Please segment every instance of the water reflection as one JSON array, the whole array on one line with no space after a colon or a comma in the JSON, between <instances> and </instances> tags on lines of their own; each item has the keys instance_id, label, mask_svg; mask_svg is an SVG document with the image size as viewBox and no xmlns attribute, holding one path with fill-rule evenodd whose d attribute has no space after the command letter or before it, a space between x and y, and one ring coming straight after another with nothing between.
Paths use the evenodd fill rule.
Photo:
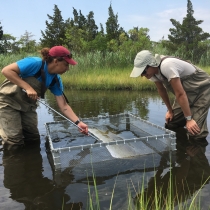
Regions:
<instances>
[{"instance_id":1,"label":"water reflection","mask_svg":"<svg viewBox=\"0 0 210 210\"><path fill-rule=\"evenodd\" d=\"M136 205L141 209L142 205L141 199L148 201L148 205L147 209L155 209L157 205L161 208L164 209L170 208L170 199L174 205L182 205L184 209L189 207L189 203L193 200L195 195L194 193L202 188L209 183L210 175L210 168L208 160L205 154L206 148L205 146L192 143L188 142L187 139L186 131L183 127L175 130L178 133L176 134L177 140L177 150L175 155L176 159L170 167L165 167L166 163L166 159L161 159L159 167L155 174L155 176L151 177L144 191L138 194L137 195L134 200ZM202 197L198 195L197 198L202 200Z\"/></svg>"},{"instance_id":2,"label":"water reflection","mask_svg":"<svg viewBox=\"0 0 210 210\"><path fill-rule=\"evenodd\" d=\"M79 116L83 118L90 117L94 117L100 115L104 115L109 114L109 115L122 113L127 112L131 112L139 116L144 119L148 119L149 109L148 105L151 100L155 101L159 101L159 97L156 93L140 92L142 91L137 92L131 91L64 91L67 97L70 102L70 104L73 109L77 114ZM51 107L56 108L56 104L53 98L52 94L47 94L47 100Z\"/></svg>"},{"instance_id":3,"label":"water reflection","mask_svg":"<svg viewBox=\"0 0 210 210\"><path fill-rule=\"evenodd\" d=\"M65 169L59 176L60 180L57 180L57 176L54 171L50 168L49 163L46 157L45 146L45 141L46 131L44 125L47 122L60 120L55 113L53 113L44 106L40 106L38 110L39 120L39 128L42 139L40 147L32 147L28 146L17 153L5 151L2 156L2 165L0 164L1 173L0 180L0 209L15 209L19 210L26 209L48 209L52 210L63 209L86 209L88 197L88 186L91 186L91 194L94 198L94 181L91 175L83 177L72 168ZM206 148L201 145L193 145L186 142L184 136L179 130L177 133L177 151L174 163L170 169L169 164L169 158L168 154L152 156L147 156L144 160L140 161L132 168L129 162L120 165L124 168L130 168L122 173L116 173L109 176L96 176L96 180L101 209L108 209L110 204L110 199L114 188L114 196L112 209L127 209L128 201L128 192L135 197L141 183L144 187L145 195L154 195L154 183L155 179L158 190L162 189L164 197L167 191L168 181L170 177L170 171L174 178L173 181L181 183L174 188L175 192L179 192L180 197L173 197L176 201L182 199L183 202L188 199L192 199L193 193L195 193L202 187L206 192L201 196L203 209L208 209L210 188L207 179L210 175L209 163L205 151ZM100 91L96 92L82 91L65 91L66 94L74 111L82 118L110 114L117 114L125 112L131 112L138 115L142 118L163 126L164 122L165 107L156 93L151 93L127 91L106 92ZM59 111L56 106L51 94L47 94L46 100L50 106ZM152 165L145 170L145 163ZM156 164L155 177L154 174L154 159ZM108 167L116 167L110 163ZM106 172L106 167L101 172Z\"/></svg>"},{"instance_id":4,"label":"water reflection","mask_svg":"<svg viewBox=\"0 0 210 210\"><path fill-rule=\"evenodd\" d=\"M70 200L69 196L65 192L65 187L61 187L55 186L54 181L49 179L42 174L43 168L42 162L42 157L40 153L40 147L36 145L32 146L34 147L29 146L17 151L4 151L3 158L2 156L3 161L2 161L4 168L4 181L3 181L5 188L10 189L10 198L16 201L25 207L19 209L28 209L33 210L37 209L42 210L57 210L62 209L62 205ZM82 207L82 203L74 203L68 202L63 209L79 209Z\"/></svg>"}]
</instances>

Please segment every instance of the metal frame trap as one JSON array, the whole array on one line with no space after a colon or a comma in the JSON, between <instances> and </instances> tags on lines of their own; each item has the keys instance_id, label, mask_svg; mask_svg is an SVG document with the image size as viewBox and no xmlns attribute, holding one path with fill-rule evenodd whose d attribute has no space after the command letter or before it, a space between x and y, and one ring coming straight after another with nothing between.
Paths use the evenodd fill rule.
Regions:
<instances>
[{"instance_id":1,"label":"metal frame trap","mask_svg":"<svg viewBox=\"0 0 210 210\"><path fill-rule=\"evenodd\" d=\"M74 167L80 165L85 165L100 164L105 161L109 163L113 160L117 161L126 159L127 161L138 158L139 156L157 153L159 154L166 151L172 151L176 150L176 137L175 132L169 130L145 120L132 114L126 113L122 114L102 116L80 119L88 125L90 133L98 138L100 140L95 143L95 139L93 137L82 134L69 122L67 120L55 122L49 122L45 124L50 149L52 157L52 164L55 170L60 170L69 167Z\"/></svg>"}]
</instances>

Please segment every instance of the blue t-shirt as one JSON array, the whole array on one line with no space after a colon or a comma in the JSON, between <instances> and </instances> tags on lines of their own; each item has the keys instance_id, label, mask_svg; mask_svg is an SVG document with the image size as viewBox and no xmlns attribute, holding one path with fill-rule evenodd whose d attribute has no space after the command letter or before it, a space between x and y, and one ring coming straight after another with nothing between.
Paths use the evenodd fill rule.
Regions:
<instances>
[{"instance_id":1,"label":"blue t-shirt","mask_svg":"<svg viewBox=\"0 0 210 210\"><path fill-rule=\"evenodd\" d=\"M16 62L20 70L20 77L25 78L33 76L40 70L42 63L42 59L38 57L28 57L26 58L25 58ZM62 81L60 75L56 74L49 74L48 72L48 68L46 62L45 62L44 66L44 70L46 78L45 77L46 81L45 85L54 95L58 96L62 95L63 87ZM56 83L54 85L50 85L54 77L55 77L57 76L60 86ZM40 77L36 78L40 81L42 81L41 75Z\"/></svg>"}]
</instances>

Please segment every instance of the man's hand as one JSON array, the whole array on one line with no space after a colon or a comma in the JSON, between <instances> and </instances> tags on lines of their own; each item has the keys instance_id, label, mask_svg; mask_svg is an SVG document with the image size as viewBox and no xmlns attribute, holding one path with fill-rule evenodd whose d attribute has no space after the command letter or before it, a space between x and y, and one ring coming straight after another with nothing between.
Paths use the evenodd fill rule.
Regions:
<instances>
[{"instance_id":1,"label":"man's hand","mask_svg":"<svg viewBox=\"0 0 210 210\"><path fill-rule=\"evenodd\" d=\"M173 112L170 112L168 110L165 116L165 119L167 124L172 120L174 115Z\"/></svg>"},{"instance_id":2,"label":"man's hand","mask_svg":"<svg viewBox=\"0 0 210 210\"><path fill-rule=\"evenodd\" d=\"M186 127L189 132L194 135L199 133L200 131L200 129L195 121L193 119L188 121L187 119L186 123Z\"/></svg>"}]
</instances>

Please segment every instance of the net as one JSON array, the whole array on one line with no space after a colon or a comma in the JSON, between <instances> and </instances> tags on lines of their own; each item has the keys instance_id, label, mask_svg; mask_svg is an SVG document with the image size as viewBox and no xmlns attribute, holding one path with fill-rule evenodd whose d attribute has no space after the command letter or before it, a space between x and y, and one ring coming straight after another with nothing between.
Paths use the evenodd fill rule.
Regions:
<instances>
[{"instance_id":1,"label":"net","mask_svg":"<svg viewBox=\"0 0 210 210\"><path fill-rule=\"evenodd\" d=\"M141 157L151 154L155 154L158 156L149 161L152 163L147 166L154 168L155 162L159 163L162 153L168 151L174 151L176 147L176 138L174 132L149 122L131 114L119 114L115 115L102 116L82 119L88 126L90 133L100 140L96 143L94 138L80 133L77 128L68 121L49 122L45 124L48 138L51 155L51 163L56 171L58 170L70 167L76 170L81 170L94 168L95 173L100 173L109 175L118 173L121 167L124 171L131 170L132 163L134 165L139 164L140 158L143 162L146 160ZM109 171L110 166L111 167L110 174Z\"/></svg>"}]
</instances>

